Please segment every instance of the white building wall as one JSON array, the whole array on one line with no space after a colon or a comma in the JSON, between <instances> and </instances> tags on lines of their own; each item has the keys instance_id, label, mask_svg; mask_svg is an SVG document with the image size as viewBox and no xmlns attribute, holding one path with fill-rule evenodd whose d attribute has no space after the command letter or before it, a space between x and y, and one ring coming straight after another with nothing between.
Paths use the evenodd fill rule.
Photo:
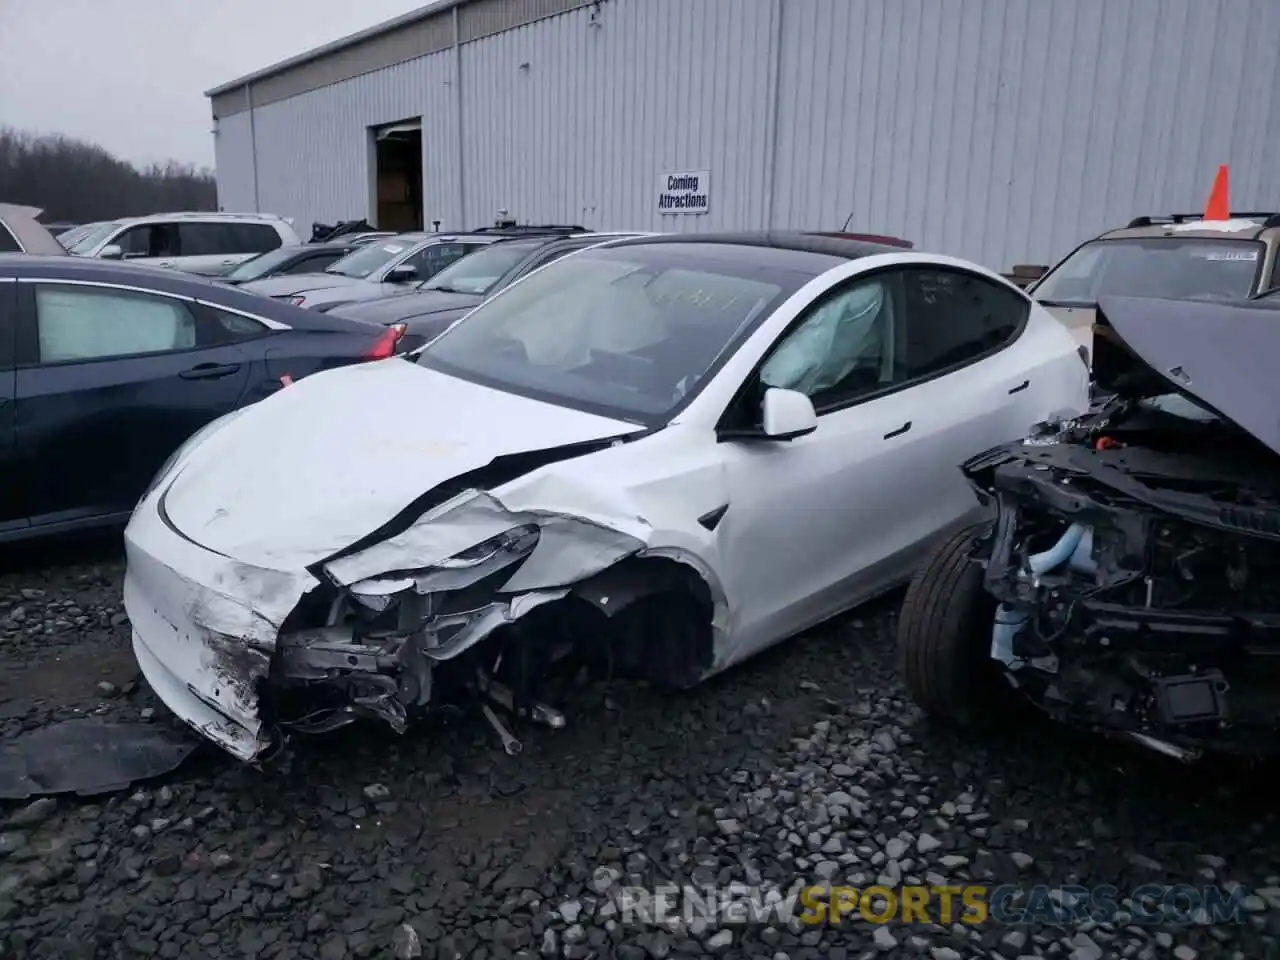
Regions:
<instances>
[{"instance_id":1,"label":"white building wall","mask_svg":"<svg viewBox=\"0 0 1280 960\"><path fill-rule=\"evenodd\" d=\"M584 8L460 46L463 166L459 178L454 50L434 54L254 110L260 209L295 217L301 225L369 214L369 126L423 116L426 217L454 229L488 223L502 207L523 221L581 222L593 227L680 230L839 227L907 236L920 247L965 256L1005 270L1015 262L1051 262L1082 240L1141 213L1199 210L1219 163L1231 163L1233 207L1240 209L1280 208L1280 3L1270 0L613 0ZM220 196L228 209L253 205L247 113L222 120L217 155ZM711 170L710 212L703 216L661 216L656 209L658 175L677 170Z\"/></svg>"}]
</instances>

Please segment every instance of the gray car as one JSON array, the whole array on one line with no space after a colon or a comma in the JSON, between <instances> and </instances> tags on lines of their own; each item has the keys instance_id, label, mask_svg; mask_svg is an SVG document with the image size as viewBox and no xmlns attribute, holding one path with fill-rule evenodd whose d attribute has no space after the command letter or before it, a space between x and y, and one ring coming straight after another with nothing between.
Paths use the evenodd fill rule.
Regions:
<instances>
[{"instance_id":1,"label":"gray car","mask_svg":"<svg viewBox=\"0 0 1280 960\"><path fill-rule=\"evenodd\" d=\"M0 203L0 253L24 253L36 255L65 256L67 252L51 233L36 220L42 212L39 208Z\"/></svg>"},{"instance_id":2,"label":"gray car","mask_svg":"<svg viewBox=\"0 0 1280 960\"><path fill-rule=\"evenodd\" d=\"M401 352L410 351L434 339L481 303L541 267L568 254L612 241L642 235L637 233L601 233L580 234L566 237L546 236L504 240L453 264L409 294L339 307L332 313L351 319L388 326L399 326L403 332L397 348Z\"/></svg>"},{"instance_id":3,"label":"gray car","mask_svg":"<svg viewBox=\"0 0 1280 960\"><path fill-rule=\"evenodd\" d=\"M327 310L346 304L394 296L433 276L445 267L467 255L502 238L481 234L441 234L405 233L367 244L318 273L274 277L242 284L241 289L307 308Z\"/></svg>"}]
</instances>

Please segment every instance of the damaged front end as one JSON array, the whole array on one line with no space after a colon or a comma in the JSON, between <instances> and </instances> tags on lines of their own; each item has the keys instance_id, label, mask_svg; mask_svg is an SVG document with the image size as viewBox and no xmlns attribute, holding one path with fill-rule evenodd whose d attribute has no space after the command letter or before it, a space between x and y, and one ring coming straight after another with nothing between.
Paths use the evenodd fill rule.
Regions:
<instances>
[{"instance_id":1,"label":"damaged front end","mask_svg":"<svg viewBox=\"0 0 1280 960\"><path fill-rule=\"evenodd\" d=\"M985 569L983 585L998 603L991 631L990 654L1009 683L1048 714L1067 723L1124 736L1179 759L1193 759L1202 751L1273 752L1280 743L1280 475L1275 454L1232 423L1174 393L1161 396L1115 397L1085 418L1043 425L1035 436L976 457L962 467L983 501L997 506L996 524L974 549Z\"/></svg>"},{"instance_id":2,"label":"damaged front end","mask_svg":"<svg viewBox=\"0 0 1280 960\"><path fill-rule=\"evenodd\" d=\"M324 733L363 718L381 721L399 734L428 709L476 707L497 733L507 754L519 753L522 745L511 728L521 719L561 728L566 718L541 698L540 688L557 666L607 664L610 668L677 685L692 683L710 666L712 605L702 579L683 563L644 556L643 522L627 532L585 517L509 509L491 493L471 488L399 529L378 531L309 568L311 582L281 620L273 640L248 648L204 636L200 653L218 676L200 699L222 716L217 722L192 724L241 759L255 760L280 746L288 733ZM138 657L154 686L164 681L142 648ZM655 610L675 615L657 637ZM227 687L239 688L232 705L218 703ZM208 609L207 597L187 608Z\"/></svg>"}]
</instances>

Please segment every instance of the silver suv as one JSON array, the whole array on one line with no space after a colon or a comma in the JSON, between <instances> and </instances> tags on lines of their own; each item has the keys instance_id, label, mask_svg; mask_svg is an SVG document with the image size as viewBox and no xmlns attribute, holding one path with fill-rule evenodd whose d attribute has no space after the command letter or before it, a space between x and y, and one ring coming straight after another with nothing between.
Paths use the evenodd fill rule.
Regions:
<instances>
[{"instance_id":1,"label":"silver suv","mask_svg":"<svg viewBox=\"0 0 1280 960\"><path fill-rule=\"evenodd\" d=\"M249 257L287 245L295 245L301 242L288 219L269 214L191 213L156 214L102 223L71 245L68 251L75 256L127 260L208 276L219 276L227 273Z\"/></svg>"}]
</instances>

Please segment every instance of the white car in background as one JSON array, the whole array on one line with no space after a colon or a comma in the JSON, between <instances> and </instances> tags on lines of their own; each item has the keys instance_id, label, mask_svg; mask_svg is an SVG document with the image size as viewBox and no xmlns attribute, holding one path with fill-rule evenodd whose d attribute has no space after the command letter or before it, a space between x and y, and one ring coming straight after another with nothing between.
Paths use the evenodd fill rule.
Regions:
<instances>
[{"instance_id":1,"label":"white car in background","mask_svg":"<svg viewBox=\"0 0 1280 960\"><path fill-rule=\"evenodd\" d=\"M282 247L301 243L289 219L267 214L193 213L156 214L101 223L70 245L69 252L76 256L126 260L208 276L218 276L228 273L247 258Z\"/></svg>"},{"instance_id":2,"label":"white car in background","mask_svg":"<svg viewBox=\"0 0 1280 960\"><path fill-rule=\"evenodd\" d=\"M963 260L807 233L641 236L592 247L548 264L484 302L437 339L405 357L316 374L210 425L176 453L138 505L126 532L125 602L139 666L158 695L194 728L241 760L255 761L282 742L284 731L321 732L365 716L399 730L424 709L474 696L557 727L565 717L541 700L538 680L568 654L667 685L688 686L906 581L934 542L981 511L958 465L1056 413L1081 414L1088 406L1089 373L1068 331L1000 275ZM513 754L520 743L487 701L480 708Z\"/></svg>"}]
</instances>

